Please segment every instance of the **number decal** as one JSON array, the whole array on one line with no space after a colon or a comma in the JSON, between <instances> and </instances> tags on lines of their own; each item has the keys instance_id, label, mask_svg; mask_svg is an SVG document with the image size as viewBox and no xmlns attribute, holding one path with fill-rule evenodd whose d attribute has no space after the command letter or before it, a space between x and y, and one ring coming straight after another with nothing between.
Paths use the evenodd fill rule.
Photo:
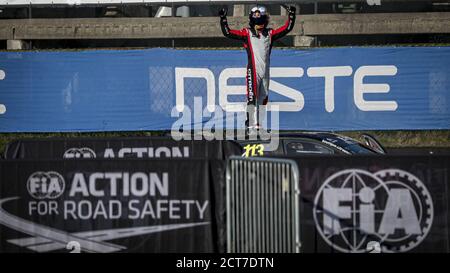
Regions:
<instances>
[{"instance_id":1,"label":"number decal","mask_svg":"<svg viewBox=\"0 0 450 273\"><path fill-rule=\"evenodd\" d=\"M262 144L248 144L244 146L244 152L243 157L264 156L264 145Z\"/></svg>"}]
</instances>

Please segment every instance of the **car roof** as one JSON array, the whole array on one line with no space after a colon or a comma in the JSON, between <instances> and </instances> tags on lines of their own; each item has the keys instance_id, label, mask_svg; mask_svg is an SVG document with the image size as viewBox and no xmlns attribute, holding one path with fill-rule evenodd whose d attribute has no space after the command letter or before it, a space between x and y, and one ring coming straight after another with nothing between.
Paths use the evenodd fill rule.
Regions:
<instances>
[{"instance_id":1,"label":"car roof","mask_svg":"<svg viewBox=\"0 0 450 273\"><path fill-rule=\"evenodd\" d=\"M279 138L310 138L318 140L321 140L329 138L336 139L334 138L345 139L349 141L351 140L355 143L359 143L359 142L349 137L342 135L330 132L280 132L277 134ZM265 140L263 139L246 139L244 140L235 140L238 142L244 142L242 143Z\"/></svg>"},{"instance_id":2,"label":"car roof","mask_svg":"<svg viewBox=\"0 0 450 273\"><path fill-rule=\"evenodd\" d=\"M340 147L346 148L352 145L356 145L361 146L370 151L374 153L378 153L371 148L356 140L350 137L331 132L313 132L307 131L309 132L279 132L278 135L279 139L285 140L286 139L295 139L299 138L316 140L322 142L327 142L331 144L335 144ZM237 140L235 141L241 144L260 142L264 142L264 139L247 139L245 140Z\"/></svg>"},{"instance_id":3,"label":"car roof","mask_svg":"<svg viewBox=\"0 0 450 273\"><path fill-rule=\"evenodd\" d=\"M279 138L283 140L286 139L294 139L301 138L314 140L322 142L331 142L335 144L340 147L345 148L351 146L361 146L370 151L374 153L379 153L370 147L350 137L333 132L325 131L308 131L288 132L274 132L269 134L278 135ZM245 139L227 139L237 143L240 145L256 143L263 143L270 142L270 138L266 138L258 136L256 137L251 137L248 135L242 134L245 135ZM188 131L187 135L196 135L193 133ZM234 134L237 135L237 130Z\"/></svg>"}]
</instances>

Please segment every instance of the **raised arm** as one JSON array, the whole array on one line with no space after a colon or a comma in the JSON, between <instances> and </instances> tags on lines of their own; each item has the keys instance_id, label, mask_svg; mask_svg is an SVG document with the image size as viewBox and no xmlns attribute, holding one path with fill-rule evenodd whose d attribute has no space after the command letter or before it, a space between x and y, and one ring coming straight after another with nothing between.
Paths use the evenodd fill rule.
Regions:
<instances>
[{"instance_id":1,"label":"raised arm","mask_svg":"<svg viewBox=\"0 0 450 273\"><path fill-rule=\"evenodd\" d=\"M284 25L282 27L272 30L272 40L276 40L282 38L292 30L295 24L296 14L295 15L296 9L294 6L289 6L291 7L286 7L286 8L288 12L288 19Z\"/></svg>"},{"instance_id":2,"label":"raised arm","mask_svg":"<svg viewBox=\"0 0 450 273\"><path fill-rule=\"evenodd\" d=\"M234 30L229 28L226 15L227 15L227 10L222 8L219 12L221 29L224 36L233 39L241 40L245 40L247 35L246 31L245 29L241 30Z\"/></svg>"}]
</instances>

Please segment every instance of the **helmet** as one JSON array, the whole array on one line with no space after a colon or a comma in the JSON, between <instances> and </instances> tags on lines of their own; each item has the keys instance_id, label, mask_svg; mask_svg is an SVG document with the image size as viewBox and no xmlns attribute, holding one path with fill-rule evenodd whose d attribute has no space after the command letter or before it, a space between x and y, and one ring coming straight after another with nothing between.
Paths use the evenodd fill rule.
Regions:
<instances>
[{"instance_id":1,"label":"helmet","mask_svg":"<svg viewBox=\"0 0 450 273\"><path fill-rule=\"evenodd\" d=\"M262 6L255 6L250 10L249 17L249 24L252 28L253 27L256 25L262 25L267 26L269 19L269 18L266 7Z\"/></svg>"}]
</instances>

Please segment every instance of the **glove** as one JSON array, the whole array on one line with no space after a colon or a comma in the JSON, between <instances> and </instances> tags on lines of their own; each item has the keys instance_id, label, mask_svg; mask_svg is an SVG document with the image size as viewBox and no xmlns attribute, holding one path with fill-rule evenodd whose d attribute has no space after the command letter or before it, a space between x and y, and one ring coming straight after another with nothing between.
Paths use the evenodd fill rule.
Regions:
<instances>
[{"instance_id":1,"label":"glove","mask_svg":"<svg viewBox=\"0 0 450 273\"><path fill-rule=\"evenodd\" d=\"M223 18L227 16L227 9L223 8L220 10L219 9L219 13L218 13L221 18Z\"/></svg>"},{"instance_id":2,"label":"glove","mask_svg":"<svg viewBox=\"0 0 450 273\"><path fill-rule=\"evenodd\" d=\"M296 12L296 7L294 6L290 6L286 8L289 14L295 14Z\"/></svg>"}]
</instances>

